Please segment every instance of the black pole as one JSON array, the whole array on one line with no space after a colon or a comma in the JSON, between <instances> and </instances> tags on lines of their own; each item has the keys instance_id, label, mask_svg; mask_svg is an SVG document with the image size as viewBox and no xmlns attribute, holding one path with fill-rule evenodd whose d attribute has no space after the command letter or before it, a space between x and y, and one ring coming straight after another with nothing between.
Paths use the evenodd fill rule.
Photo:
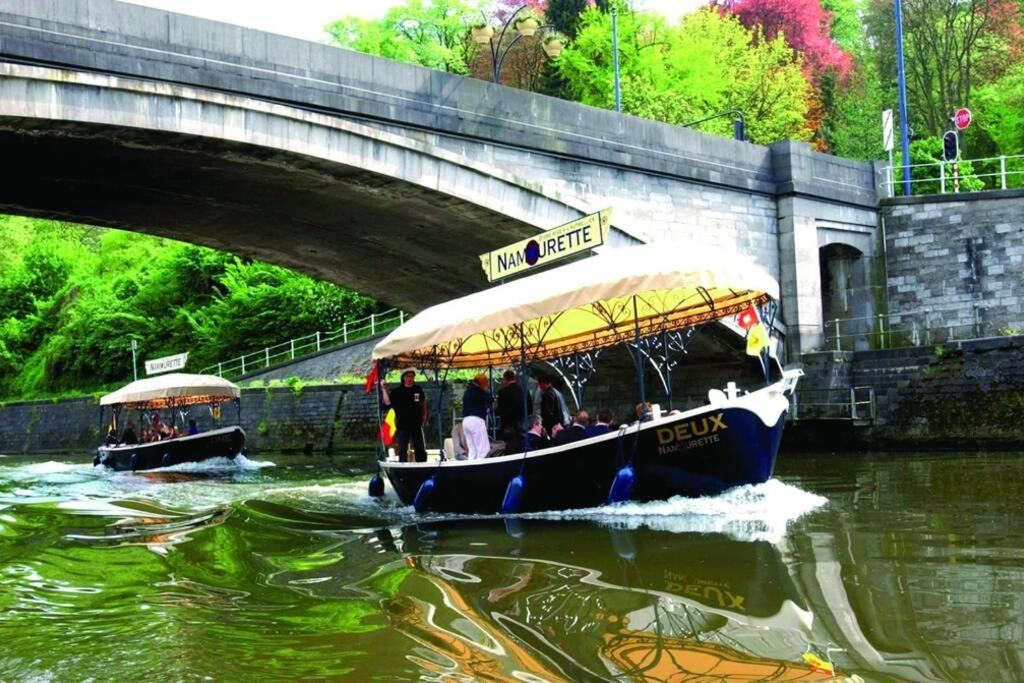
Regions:
<instances>
[{"instance_id":1,"label":"black pole","mask_svg":"<svg viewBox=\"0 0 1024 683\"><path fill-rule=\"evenodd\" d=\"M521 337L520 352L520 361L521 383L523 399L524 419L526 423L523 436L523 449L524 455L529 451L529 430L530 418L528 404L528 397L527 393L528 389L526 360L525 339L524 325L520 322L520 333Z\"/></svg>"},{"instance_id":2,"label":"black pole","mask_svg":"<svg viewBox=\"0 0 1024 683\"><path fill-rule=\"evenodd\" d=\"M440 379L439 371L435 371L435 383L437 386L437 404L436 408L437 414L437 422L439 445L439 461L445 460L444 450L443 417L443 410L442 410L444 387L445 381Z\"/></svg>"},{"instance_id":3,"label":"black pole","mask_svg":"<svg viewBox=\"0 0 1024 683\"><path fill-rule=\"evenodd\" d=\"M381 403L381 381L384 381L385 373L385 365L383 361L377 361L377 365L378 375L375 382L375 388L376 408L378 432L377 439L380 444L380 454L378 461L387 459L386 447L383 441L382 426Z\"/></svg>"},{"instance_id":4,"label":"black pole","mask_svg":"<svg viewBox=\"0 0 1024 683\"><path fill-rule=\"evenodd\" d=\"M641 413L639 417L641 421L646 415L646 400L644 376L644 365L640 347L640 331L638 313L637 297L633 294L633 300L635 331L635 346L637 362L637 370L639 382Z\"/></svg>"}]
</instances>

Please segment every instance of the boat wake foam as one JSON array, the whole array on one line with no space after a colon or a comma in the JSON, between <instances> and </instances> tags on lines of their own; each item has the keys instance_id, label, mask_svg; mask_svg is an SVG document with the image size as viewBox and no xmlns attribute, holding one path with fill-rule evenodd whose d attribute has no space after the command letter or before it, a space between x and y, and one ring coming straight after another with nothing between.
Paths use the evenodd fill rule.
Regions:
<instances>
[{"instance_id":1,"label":"boat wake foam","mask_svg":"<svg viewBox=\"0 0 1024 683\"><path fill-rule=\"evenodd\" d=\"M162 468L158 468L149 471L202 473L212 473L227 470L231 471L242 470L256 470L277 465L270 461L259 461L250 459L243 455L238 455L233 459L222 457L217 457L197 462L186 462Z\"/></svg>"},{"instance_id":2,"label":"boat wake foam","mask_svg":"<svg viewBox=\"0 0 1024 683\"><path fill-rule=\"evenodd\" d=\"M741 541L767 541L775 543L782 539L789 523L827 503L828 499L773 479L762 484L737 487L714 497L688 498L678 496L667 500L645 503L628 503L585 509L531 514L522 516L550 519L590 520L608 527L630 529L646 527L656 530L674 532L722 533Z\"/></svg>"}]
</instances>

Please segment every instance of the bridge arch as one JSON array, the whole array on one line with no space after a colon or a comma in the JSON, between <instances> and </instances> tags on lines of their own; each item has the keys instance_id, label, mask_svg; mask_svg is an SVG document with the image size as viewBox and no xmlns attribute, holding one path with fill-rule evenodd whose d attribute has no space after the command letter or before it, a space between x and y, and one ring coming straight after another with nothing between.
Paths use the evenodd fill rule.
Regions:
<instances>
[{"instance_id":1,"label":"bridge arch","mask_svg":"<svg viewBox=\"0 0 1024 683\"><path fill-rule=\"evenodd\" d=\"M464 158L408 134L354 120L212 90L91 73L9 63L0 64L0 142L8 168L19 169L0 189L0 212L73 221L139 231L205 245L283 265L337 283L412 311L441 300L479 289L486 283L475 255L600 208L576 199L551 198L539 185L500 167Z\"/></svg>"}]
</instances>

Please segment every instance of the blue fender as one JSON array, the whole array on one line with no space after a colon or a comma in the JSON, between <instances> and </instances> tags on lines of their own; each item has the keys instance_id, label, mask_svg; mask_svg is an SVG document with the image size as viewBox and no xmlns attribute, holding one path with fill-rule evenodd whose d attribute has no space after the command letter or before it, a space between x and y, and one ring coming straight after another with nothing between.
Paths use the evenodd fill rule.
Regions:
<instances>
[{"instance_id":1,"label":"blue fender","mask_svg":"<svg viewBox=\"0 0 1024 683\"><path fill-rule=\"evenodd\" d=\"M132 452L130 459L130 467L131 471L136 471L138 467L138 453Z\"/></svg>"},{"instance_id":2,"label":"blue fender","mask_svg":"<svg viewBox=\"0 0 1024 683\"><path fill-rule=\"evenodd\" d=\"M169 452L162 455L161 466L163 467L167 467L171 465L173 461L170 453Z\"/></svg>"},{"instance_id":3,"label":"blue fender","mask_svg":"<svg viewBox=\"0 0 1024 683\"><path fill-rule=\"evenodd\" d=\"M607 504L614 504L628 501L631 497L632 492L635 480L635 476L632 464L630 463L624 466L618 471L610 489L607 501Z\"/></svg>"},{"instance_id":4,"label":"blue fender","mask_svg":"<svg viewBox=\"0 0 1024 683\"><path fill-rule=\"evenodd\" d=\"M384 496L384 482L379 473L373 476L369 482L368 491L369 496L377 498Z\"/></svg>"},{"instance_id":5,"label":"blue fender","mask_svg":"<svg viewBox=\"0 0 1024 683\"><path fill-rule=\"evenodd\" d=\"M503 500L501 506L501 514L515 514L519 512L521 507L523 492L525 488L525 479L523 474L519 474L510 480Z\"/></svg>"},{"instance_id":6,"label":"blue fender","mask_svg":"<svg viewBox=\"0 0 1024 683\"><path fill-rule=\"evenodd\" d=\"M413 502L414 507L417 512L422 513L429 510L429 501L432 495L435 486L434 475L422 483Z\"/></svg>"}]
</instances>

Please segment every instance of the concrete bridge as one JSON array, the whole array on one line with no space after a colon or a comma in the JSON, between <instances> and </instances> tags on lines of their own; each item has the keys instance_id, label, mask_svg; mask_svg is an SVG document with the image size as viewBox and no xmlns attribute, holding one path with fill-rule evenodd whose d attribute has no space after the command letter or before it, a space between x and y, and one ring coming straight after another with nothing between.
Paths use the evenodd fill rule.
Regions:
<instances>
[{"instance_id":1,"label":"concrete bridge","mask_svg":"<svg viewBox=\"0 0 1024 683\"><path fill-rule=\"evenodd\" d=\"M300 40L108 0L0 0L0 143L9 177L0 186L0 211L123 228L199 243L287 266L345 285L410 311L486 286L476 254L598 209L613 206L614 241L702 240L750 255L780 279L783 289L782 316L791 353L821 346L823 318L873 314L882 240L877 238L876 169L871 165L816 153L803 143L781 142L765 148Z\"/></svg>"}]
</instances>

